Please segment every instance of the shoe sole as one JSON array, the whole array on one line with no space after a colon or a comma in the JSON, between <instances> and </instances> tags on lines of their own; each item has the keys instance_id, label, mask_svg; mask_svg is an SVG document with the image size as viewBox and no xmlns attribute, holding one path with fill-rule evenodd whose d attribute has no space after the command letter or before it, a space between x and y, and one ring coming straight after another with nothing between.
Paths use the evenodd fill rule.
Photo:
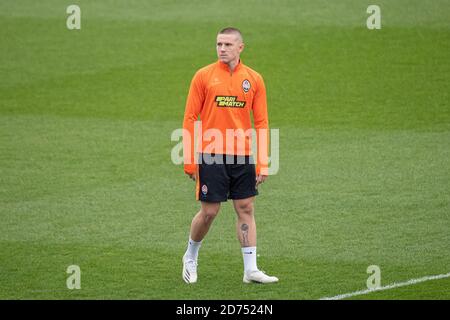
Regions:
<instances>
[{"instance_id":1,"label":"shoe sole","mask_svg":"<svg viewBox=\"0 0 450 320\"><path fill-rule=\"evenodd\" d=\"M250 284L250 283L263 284L277 283L279 280L268 282L263 282L251 280L248 280L248 279L244 277L243 279L243 283Z\"/></svg>"}]
</instances>

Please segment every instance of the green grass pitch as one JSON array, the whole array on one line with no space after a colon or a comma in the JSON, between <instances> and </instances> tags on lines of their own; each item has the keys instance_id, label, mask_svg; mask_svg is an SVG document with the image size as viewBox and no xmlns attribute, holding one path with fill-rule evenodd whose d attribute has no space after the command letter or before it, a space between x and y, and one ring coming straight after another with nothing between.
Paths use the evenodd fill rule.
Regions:
<instances>
[{"instance_id":1,"label":"green grass pitch","mask_svg":"<svg viewBox=\"0 0 450 320\"><path fill-rule=\"evenodd\" d=\"M229 1L94 1L25 0L0 1L0 299L317 299L366 289L367 266L378 265L381 270L381 285L450 272L450 3L446 1L375 1L381 8L381 30L367 30L367 8L373 1ZM259 267L281 279L277 285L243 285L242 280L242 258L235 234L235 217L231 203L225 203L200 251L198 284L189 287L181 280L181 262L192 218L200 205L194 200L194 185L171 160L171 131L181 127L189 81L197 69L216 60L215 37L217 30L229 25L242 29L246 45L242 60L263 75L267 84L270 126L280 130L280 170L261 187L256 202ZM450 280L445 278L353 298L357 299L450 299ZM81 30L67 30L67 6L75 3L81 7ZM69 290L66 285L68 265L78 265L81 270L81 290Z\"/></svg>"}]
</instances>

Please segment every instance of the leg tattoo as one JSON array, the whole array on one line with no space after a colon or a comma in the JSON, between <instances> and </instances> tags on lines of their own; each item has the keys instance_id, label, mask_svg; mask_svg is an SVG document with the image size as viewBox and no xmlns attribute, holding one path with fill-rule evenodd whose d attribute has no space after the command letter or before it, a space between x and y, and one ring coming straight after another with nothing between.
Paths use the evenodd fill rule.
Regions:
<instances>
[{"instance_id":1,"label":"leg tattoo","mask_svg":"<svg viewBox=\"0 0 450 320\"><path fill-rule=\"evenodd\" d=\"M243 243L242 242L243 247L249 247L248 234L248 232L249 226L245 223L241 225L241 227Z\"/></svg>"}]
</instances>

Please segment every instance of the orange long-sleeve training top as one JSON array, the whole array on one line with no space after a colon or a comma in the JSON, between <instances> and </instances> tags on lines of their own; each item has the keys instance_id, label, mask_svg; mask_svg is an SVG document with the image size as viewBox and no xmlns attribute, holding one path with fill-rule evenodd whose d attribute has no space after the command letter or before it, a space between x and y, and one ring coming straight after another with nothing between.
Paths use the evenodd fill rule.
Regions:
<instances>
[{"instance_id":1,"label":"orange long-sleeve training top","mask_svg":"<svg viewBox=\"0 0 450 320\"><path fill-rule=\"evenodd\" d=\"M183 126L184 171L189 174L196 173L196 168L194 146L195 139L201 138L197 151L207 153L241 155L252 155L251 145L251 134L246 130L252 129L251 113L253 113L254 128L256 132L258 154L256 158L256 173L267 174L269 137L268 132L268 117L265 85L261 75L245 65L240 61L232 73L227 65L220 60L197 71L192 80L186 104ZM201 137L194 137L194 125L200 115L201 125Z\"/></svg>"}]
</instances>

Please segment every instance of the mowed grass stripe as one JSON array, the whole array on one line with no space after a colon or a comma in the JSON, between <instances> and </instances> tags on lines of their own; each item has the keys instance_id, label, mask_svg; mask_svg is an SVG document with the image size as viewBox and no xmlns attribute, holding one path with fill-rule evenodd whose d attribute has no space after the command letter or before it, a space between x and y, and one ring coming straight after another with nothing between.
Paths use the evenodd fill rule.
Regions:
<instances>
[{"instance_id":1,"label":"mowed grass stripe","mask_svg":"<svg viewBox=\"0 0 450 320\"><path fill-rule=\"evenodd\" d=\"M330 178L324 170L311 169L311 165L318 165L315 160L325 158L315 154L317 150L312 142L304 147L303 159L285 157L286 165L279 178L273 177L274 190L289 190L284 187L278 189L276 184L295 185L295 175L289 180L289 172L296 172L295 163L301 162L305 168L303 179L308 186L308 174L322 172L319 179L325 184L313 193L302 186L275 195L280 196L281 201L289 202L292 197L300 196L309 207L302 205L297 209L289 204L285 206L268 206L268 202L276 198L269 194L257 202L258 218L261 223L260 233L265 235L260 242L263 256L269 251L269 256L287 254L294 249L296 259L302 264L306 260L323 255L339 269L349 267L346 261L368 261L375 251L378 260L383 257L384 264L401 263L408 256L402 255L395 260L384 260L391 254L397 256L403 249L402 245L410 243L418 234L411 233L403 239L398 237L395 228L390 227L386 229L385 225L399 226L408 221L408 216L392 216L391 210L368 219L364 210L345 213L349 208L349 195L359 191L350 189L341 200L343 212L336 212L336 201L340 198L325 200L336 191L329 183ZM182 252L187 230L180 230L179 226L188 224L190 215L196 208L185 208L184 203L190 200L189 194L180 194L182 198L179 204L169 209L169 219L155 220L160 216L164 216L166 212L160 209L161 199L149 200L146 196L152 188L161 188L161 184L154 180L146 183L139 179L133 182L96 190L74 194L68 194L66 199L59 196L48 197L28 205L16 207L16 213L21 212L36 215L36 220L27 221L24 216L15 214L10 216L20 219L22 227L16 230L17 240L25 239L55 242L96 243L114 243L121 247L136 246L174 247ZM205 255L216 250L230 254L234 252L238 253L238 247L234 240L232 221L233 214L229 207L224 206L224 211L210 235L204 249ZM321 154L341 154L339 149L334 150L337 140L349 151L357 152L361 147L349 147L355 142L359 141L356 135L348 135L337 137L336 134L322 135L308 132L307 137L318 136L322 143ZM64 127L76 127L75 123L87 125L91 122L81 119L53 118L42 132L58 132L62 122ZM340 160L320 165L339 176L354 172L356 167L346 168L347 161ZM298 270L300 277L305 276L305 270L288 261L281 260L276 269L288 268ZM410 135L398 134L394 140L407 147L409 138L417 144L419 139ZM421 145L425 148L434 148L430 141L442 144L442 139L431 136ZM396 249L390 253L382 251L390 241L386 237L397 243ZM354 163L365 166L362 158L354 158L354 152L348 152L346 158L359 160ZM284 290L288 297L299 297L294 289ZM267 249L274 241L279 241L276 247L280 248L282 252ZM303 294L312 290L310 286L300 285ZM377 145L372 143L366 149L374 148L375 153L369 153L372 157L376 155ZM105 131L110 131L110 123L102 119ZM418 223L416 214L413 227L419 230L423 228ZM317 278L321 279L321 274L326 272L322 269L316 268ZM283 222L283 217L291 219L289 229ZM3 235L13 235L12 230L5 224L6 231ZM176 175L181 173L169 163L170 170L176 169L171 173ZM174 266L172 277L177 277L178 266ZM42 225L39 231L39 224L45 221L44 216L51 225ZM362 206L367 199L362 193L360 201ZM125 121L114 121L115 125L126 125ZM354 225L354 217L359 217L360 225ZM240 264L240 258L237 253L234 259L235 263ZM353 225L354 229L351 233L343 231ZM390 224L389 219L399 219L398 223ZM270 224L275 214L279 222ZM371 163L379 165L379 159L374 158ZM437 247L432 250L426 254L438 253ZM381 139L370 134L374 141ZM366 239L370 240L371 245L367 247ZM374 175L378 172L376 168L372 168ZM326 236L331 232L336 234L331 237ZM31 117L19 117L23 121ZM348 239L340 237L348 233ZM365 209L372 210L370 203ZM346 277L353 278L351 271ZM367 180L362 176L361 184ZM436 220L436 227L442 225ZM374 191L370 184L367 189ZM396 173L400 168L392 168ZM8 123L17 124L10 119ZM335 187L343 188L341 183ZM417 249L422 252L423 245ZM210 264L205 257L206 266ZM269 258L264 264L271 263ZM170 182L166 188L172 188ZM57 122L56 129L51 129ZM317 228L313 233L310 228ZM23 126L25 132L29 127ZM84 140L77 141L83 145ZM350 180L354 182L357 175ZM291 276L296 277L297 271ZM102 127L97 125L97 131ZM292 135L299 136L294 131ZM397 139L403 136L403 141ZM408 154L402 155L408 159ZM394 178L391 183L397 183ZM185 221L179 221L181 216ZM436 241L442 241L437 236ZM329 144L322 144L328 140ZM297 225L294 229L292 223ZM17 225L17 221L11 225Z\"/></svg>"}]
</instances>

